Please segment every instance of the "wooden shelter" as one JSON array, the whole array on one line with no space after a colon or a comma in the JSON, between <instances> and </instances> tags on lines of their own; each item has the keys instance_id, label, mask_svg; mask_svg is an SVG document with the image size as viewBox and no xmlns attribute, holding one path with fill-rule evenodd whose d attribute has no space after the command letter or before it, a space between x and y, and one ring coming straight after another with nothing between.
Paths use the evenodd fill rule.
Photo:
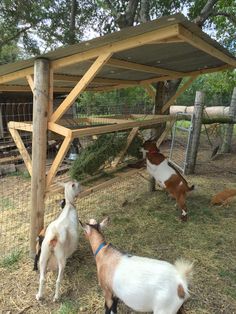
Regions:
<instances>
[{"instance_id":1,"label":"wooden shelter","mask_svg":"<svg viewBox=\"0 0 236 314\"><path fill-rule=\"evenodd\" d=\"M129 140L134 136L139 128L150 127L159 123L173 119L169 116L153 116L146 120L141 121L122 117L109 119L110 125L94 127L83 129L71 129L62 125L63 116L80 94L84 91L104 91L135 86L143 86L154 97L154 91L151 84L155 82L185 77L190 77L187 81L163 107L163 113L174 101L191 83L199 74L208 73L234 68L236 64L236 59L225 49L198 28L195 24L190 22L181 14L165 17L134 27L130 27L108 35L85 42L61 48L43 55L30 59L0 66L0 93L19 92L33 92L33 122L9 122L9 128L31 176L32 187L31 240L31 252L34 252L36 235L43 225L44 201L45 192L49 187L73 139L77 137L131 129ZM47 174L45 165L46 157L46 143L47 131L51 131L64 136L64 141ZM32 160L28 154L20 136L18 130L33 132ZM64 93L69 94L54 112L52 104L55 93ZM89 118L86 122L91 123L96 118Z\"/></svg>"}]
</instances>

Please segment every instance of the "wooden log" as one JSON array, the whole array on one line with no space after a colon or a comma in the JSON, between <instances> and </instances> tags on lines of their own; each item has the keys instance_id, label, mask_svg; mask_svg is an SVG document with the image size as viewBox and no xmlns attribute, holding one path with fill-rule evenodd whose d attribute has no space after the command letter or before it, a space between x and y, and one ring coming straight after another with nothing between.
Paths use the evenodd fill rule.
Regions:
<instances>
[{"instance_id":1,"label":"wooden log","mask_svg":"<svg viewBox=\"0 0 236 314\"><path fill-rule=\"evenodd\" d=\"M33 114L33 129L32 152L32 167L31 190L31 208L30 231L30 256L34 256L35 250L36 238L44 224L44 200L45 194L46 172L46 161L47 139L48 102L50 101L49 96L49 75L50 65L48 59L36 59L34 67L34 81Z\"/></svg>"},{"instance_id":2,"label":"wooden log","mask_svg":"<svg viewBox=\"0 0 236 314\"><path fill-rule=\"evenodd\" d=\"M195 102L195 106L193 123L192 128L193 126L193 131L190 138L187 153L186 162L185 173L188 174L194 173L196 162L199 143L200 139L200 135L202 123L202 117L204 105L204 93L199 91L196 92Z\"/></svg>"},{"instance_id":3,"label":"wooden log","mask_svg":"<svg viewBox=\"0 0 236 314\"><path fill-rule=\"evenodd\" d=\"M221 152L223 153L227 153L231 152L231 147L233 134L234 124L230 124L226 125L224 134L223 143L221 148ZM229 109L229 115L236 124L236 86L233 91L231 102Z\"/></svg>"},{"instance_id":4,"label":"wooden log","mask_svg":"<svg viewBox=\"0 0 236 314\"><path fill-rule=\"evenodd\" d=\"M232 118L229 114L229 107L227 106L215 106L211 107L205 107L203 112L202 121L203 124L222 123L234 123L233 119ZM175 115L178 113L187 113L192 114L194 111L194 106L171 106L170 109L170 115ZM190 120L191 116L186 115L184 116L179 116L178 119L186 120Z\"/></svg>"}]
</instances>

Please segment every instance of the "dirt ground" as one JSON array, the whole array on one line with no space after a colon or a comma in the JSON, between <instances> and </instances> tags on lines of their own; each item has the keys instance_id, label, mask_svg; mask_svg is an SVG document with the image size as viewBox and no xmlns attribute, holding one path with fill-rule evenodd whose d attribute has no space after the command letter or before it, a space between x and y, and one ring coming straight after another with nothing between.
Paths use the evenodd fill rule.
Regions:
<instances>
[{"instance_id":1,"label":"dirt ground","mask_svg":"<svg viewBox=\"0 0 236 314\"><path fill-rule=\"evenodd\" d=\"M236 144L234 150L231 154L217 155L213 161L205 156L210 153L203 150L199 152L197 165L195 174L187 177L188 182L195 184L195 189L188 197L189 219L188 223L181 223L178 218L179 214L174 208L174 201L161 191L149 193L145 169L141 175L129 178L90 197L76 203L80 217L84 222L93 217L99 219L108 215L111 219L111 224L105 232L107 241L111 242L117 247L132 254L167 260L173 263L179 256L194 262L194 274L190 289L190 298L185 304L185 314L236 314L236 197L227 204L219 207L210 205L211 197L216 193L227 188L236 188ZM38 273L32 271L33 261L25 254L19 254L1 263L0 272L0 314L38 313L43 314L50 313L67 314L82 313L86 314L103 313L104 300L97 282L95 262L91 253L89 246L81 232L78 250L68 261L61 288L62 298L57 304L52 301L56 277L53 273L48 274L44 301L39 302L34 299L38 286ZM122 314L135 313L124 305L120 303L118 312Z\"/></svg>"}]
</instances>

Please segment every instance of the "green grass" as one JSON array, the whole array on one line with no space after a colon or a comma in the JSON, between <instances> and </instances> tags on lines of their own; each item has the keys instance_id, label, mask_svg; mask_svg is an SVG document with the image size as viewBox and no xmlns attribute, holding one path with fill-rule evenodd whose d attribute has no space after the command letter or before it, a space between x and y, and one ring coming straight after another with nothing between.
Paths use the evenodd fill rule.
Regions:
<instances>
[{"instance_id":1,"label":"green grass","mask_svg":"<svg viewBox=\"0 0 236 314\"><path fill-rule=\"evenodd\" d=\"M67 301L63 302L60 306L59 310L53 312L53 314L77 314L78 312L78 305L75 304L75 302L70 301Z\"/></svg>"},{"instance_id":2,"label":"green grass","mask_svg":"<svg viewBox=\"0 0 236 314\"><path fill-rule=\"evenodd\" d=\"M7 197L3 197L0 201L0 210L8 210L14 208L14 202L12 201L13 200Z\"/></svg>"},{"instance_id":3,"label":"green grass","mask_svg":"<svg viewBox=\"0 0 236 314\"><path fill-rule=\"evenodd\" d=\"M21 177L21 178L29 180L31 177L28 171L26 170L21 170L23 171L18 171L11 173L10 173L5 176L9 177L13 177L11 176L17 177Z\"/></svg>"},{"instance_id":4,"label":"green grass","mask_svg":"<svg viewBox=\"0 0 236 314\"><path fill-rule=\"evenodd\" d=\"M0 260L0 267L7 268L11 268L15 266L17 265L15 264L18 264L22 257L22 251L18 250L20 251L14 251L9 255L5 257Z\"/></svg>"}]
</instances>

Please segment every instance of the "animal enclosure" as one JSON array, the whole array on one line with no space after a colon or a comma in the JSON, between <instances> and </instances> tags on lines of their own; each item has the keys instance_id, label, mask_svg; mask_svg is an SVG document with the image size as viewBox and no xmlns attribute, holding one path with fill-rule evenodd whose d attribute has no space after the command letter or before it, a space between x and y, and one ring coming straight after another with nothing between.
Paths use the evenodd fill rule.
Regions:
<instances>
[{"instance_id":1,"label":"animal enclosure","mask_svg":"<svg viewBox=\"0 0 236 314\"><path fill-rule=\"evenodd\" d=\"M28 252L29 246L30 206L30 200L31 186L29 174L21 159L16 161L12 160L6 164L12 166L12 172L2 175L0 179L0 231L1 246L0 253L1 259L21 251ZM111 194L110 189L118 190L133 180L138 182L144 186L144 190L148 190L148 178L146 174L141 171L142 175L130 172L126 173L121 167L121 171L116 174L107 172L107 177L93 178L88 176L84 183L84 197L77 200L78 212L83 211L87 208L93 208L101 199L105 199L107 204L103 205L107 208L113 204L116 198L123 197L127 194L126 190L118 192L120 196ZM69 150L62 163L54 182L52 186L52 192L47 194L45 210L45 226L60 213L60 207L59 203L63 196L62 191L58 189L56 181L67 181L69 178L69 170L73 162L69 160L70 154ZM197 168L202 169L206 169L211 160L212 150L221 142L221 135L220 126L215 125L209 126L202 126L202 130L197 163ZM181 162L186 149L187 133L182 134L177 132L175 135L175 146L173 159L176 163ZM47 157L47 165L50 166L53 157L57 148L51 146L51 142L55 143L59 143L57 138L49 141ZM170 131L161 147L167 157L169 156L171 144L171 133ZM85 147L94 141L91 136L80 138L81 145ZM108 114L99 119L99 125L106 122L110 118L112 111L112 106ZM135 190L130 184L129 188L130 200ZM71 124L77 120L71 117L67 122ZM144 130L142 134L148 136L148 130ZM124 164L129 163L131 161L129 157ZM113 108L118 114L117 106ZM110 169L110 164L108 164L106 170ZM186 123L186 121L179 121L178 123ZM113 183L115 187L108 187ZM127 113L131 116L131 111ZM19 151L15 148L19 156ZM136 111L135 114L140 114ZM96 192L96 185L98 187Z\"/></svg>"}]
</instances>

